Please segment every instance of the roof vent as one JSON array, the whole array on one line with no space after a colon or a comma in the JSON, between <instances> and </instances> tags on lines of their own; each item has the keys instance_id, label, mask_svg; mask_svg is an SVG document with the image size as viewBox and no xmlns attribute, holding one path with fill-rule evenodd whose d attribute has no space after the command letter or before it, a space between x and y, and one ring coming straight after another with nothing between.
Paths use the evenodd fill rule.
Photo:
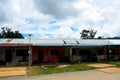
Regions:
<instances>
[{"instance_id":1,"label":"roof vent","mask_svg":"<svg viewBox=\"0 0 120 80\"><path fill-rule=\"evenodd\" d=\"M64 44L67 44L65 40L63 40Z\"/></svg>"},{"instance_id":2,"label":"roof vent","mask_svg":"<svg viewBox=\"0 0 120 80\"><path fill-rule=\"evenodd\" d=\"M79 44L79 43L76 39L77 44Z\"/></svg>"}]
</instances>

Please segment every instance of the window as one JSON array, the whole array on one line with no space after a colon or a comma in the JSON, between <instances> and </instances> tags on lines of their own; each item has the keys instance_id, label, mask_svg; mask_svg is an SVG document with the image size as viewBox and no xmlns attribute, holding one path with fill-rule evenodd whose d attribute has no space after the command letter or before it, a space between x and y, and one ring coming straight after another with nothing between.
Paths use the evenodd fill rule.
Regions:
<instances>
[{"instance_id":1,"label":"window","mask_svg":"<svg viewBox=\"0 0 120 80\"><path fill-rule=\"evenodd\" d=\"M103 50L101 49L98 50L98 55L103 55Z\"/></svg>"},{"instance_id":2,"label":"window","mask_svg":"<svg viewBox=\"0 0 120 80\"><path fill-rule=\"evenodd\" d=\"M17 50L16 51L16 56L28 56L28 49L19 49Z\"/></svg>"},{"instance_id":3,"label":"window","mask_svg":"<svg viewBox=\"0 0 120 80\"><path fill-rule=\"evenodd\" d=\"M90 56L92 54L90 50L79 50L79 55L85 55Z\"/></svg>"},{"instance_id":4,"label":"window","mask_svg":"<svg viewBox=\"0 0 120 80\"><path fill-rule=\"evenodd\" d=\"M76 49L72 49L72 55L76 55Z\"/></svg>"},{"instance_id":5,"label":"window","mask_svg":"<svg viewBox=\"0 0 120 80\"><path fill-rule=\"evenodd\" d=\"M57 50L51 50L51 55L52 55L56 56L59 55L59 51Z\"/></svg>"}]
</instances>

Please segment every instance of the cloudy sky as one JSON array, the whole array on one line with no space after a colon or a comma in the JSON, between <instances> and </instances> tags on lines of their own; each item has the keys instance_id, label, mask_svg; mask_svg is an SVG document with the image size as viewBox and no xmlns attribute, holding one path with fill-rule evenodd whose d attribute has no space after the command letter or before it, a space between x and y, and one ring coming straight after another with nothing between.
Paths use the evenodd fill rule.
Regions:
<instances>
[{"instance_id":1,"label":"cloudy sky","mask_svg":"<svg viewBox=\"0 0 120 80\"><path fill-rule=\"evenodd\" d=\"M6 27L12 28L13 31L17 30L21 32L27 39L28 36L26 35L31 34L33 35L32 38L43 39L43 38L47 39L60 38L66 38L79 39L80 37L80 32L84 29L88 29L90 28L98 31L96 37L101 36L107 37L120 36L120 0L0 0L0 28L8 26Z\"/></svg>"}]
</instances>

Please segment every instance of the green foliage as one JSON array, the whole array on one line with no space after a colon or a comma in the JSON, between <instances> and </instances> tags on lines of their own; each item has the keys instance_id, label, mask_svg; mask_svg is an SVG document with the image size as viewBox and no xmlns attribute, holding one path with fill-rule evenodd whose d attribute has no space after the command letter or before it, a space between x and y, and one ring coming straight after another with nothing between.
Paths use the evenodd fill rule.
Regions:
<instances>
[{"instance_id":1,"label":"green foliage","mask_svg":"<svg viewBox=\"0 0 120 80\"><path fill-rule=\"evenodd\" d=\"M95 69L95 68L88 66L86 65L88 64L82 63L80 64L75 64L69 65L66 67L61 68L57 68L58 65L51 66L49 65L45 66L46 69L42 69L41 67L43 66L34 66L31 68L31 72L30 75L35 75L48 74L59 73L66 72L70 72L79 71L88 70Z\"/></svg>"},{"instance_id":2,"label":"green foliage","mask_svg":"<svg viewBox=\"0 0 120 80\"><path fill-rule=\"evenodd\" d=\"M98 35L98 39L103 39L105 37L99 36Z\"/></svg>"},{"instance_id":3,"label":"green foliage","mask_svg":"<svg viewBox=\"0 0 120 80\"><path fill-rule=\"evenodd\" d=\"M81 30L83 31L79 34L81 34L81 38L84 39L94 39L95 35L96 35L97 31L95 31L92 29L86 30L88 29L83 29L85 30Z\"/></svg>"},{"instance_id":4,"label":"green foliage","mask_svg":"<svg viewBox=\"0 0 120 80\"><path fill-rule=\"evenodd\" d=\"M2 30L0 34L0 38L24 38L22 34L20 33L18 32L20 31L13 31L9 28L7 27L3 27L1 28Z\"/></svg>"}]
</instances>

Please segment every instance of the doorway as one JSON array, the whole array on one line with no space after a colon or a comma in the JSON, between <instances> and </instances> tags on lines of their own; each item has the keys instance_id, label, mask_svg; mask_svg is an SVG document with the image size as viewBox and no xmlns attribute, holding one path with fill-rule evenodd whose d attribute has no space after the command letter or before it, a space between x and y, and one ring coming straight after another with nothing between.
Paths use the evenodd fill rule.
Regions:
<instances>
[{"instance_id":1,"label":"doorway","mask_svg":"<svg viewBox=\"0 0 120 80\"><path fill-rule=\"evenodd\" d=\"M81 57L81 61L84 62L97 62L98 61L97 58L97 53L91 53L93 52L89 49L85 49L83 50L79 50L79 54Z\"/></svg>"},{"instance_id":2,"label":"doorway","mask_svg":"<svg viewBox=\"0 0 120 80\"><path fill-rule=\"evenodd\" d=\"M5 61L8 62L12 62L12 49L7 49L5 52Z\"/></svg>"},{"instance_id":3,"label":"doorway","mask_svg":"<svg viewBox=\"0 0 120 80\"><path fill-rule=\"evenodd\" d=\"M39 62L43 62L43 57L44 51L42 50L38 50L38 60Z\"/></svg>"}]
</instances>

